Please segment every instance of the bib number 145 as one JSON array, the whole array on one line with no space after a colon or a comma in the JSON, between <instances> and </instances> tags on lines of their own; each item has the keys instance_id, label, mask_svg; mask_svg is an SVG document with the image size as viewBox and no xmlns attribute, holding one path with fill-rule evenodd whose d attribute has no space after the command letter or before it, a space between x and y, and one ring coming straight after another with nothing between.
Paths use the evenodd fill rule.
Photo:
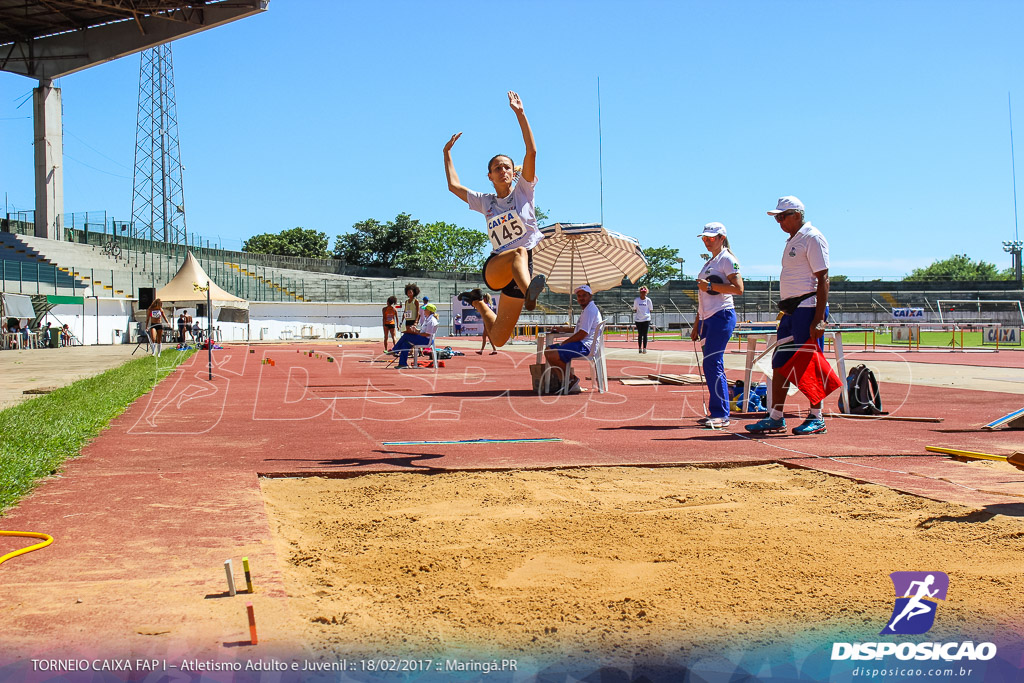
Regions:
<instances>
[{"instance_id":1,"label":"bib number 145","mask_svg":"<svg viewBox=\"0 0 1024 683\"><path fill-rule=\"evenodd\" d=\"M488 234L494 249L497 250L508 245L510 243L523 236L525 231L520 218L515 211L509 211L493 217L488 220Z\"/></svg>"}]
</instances>

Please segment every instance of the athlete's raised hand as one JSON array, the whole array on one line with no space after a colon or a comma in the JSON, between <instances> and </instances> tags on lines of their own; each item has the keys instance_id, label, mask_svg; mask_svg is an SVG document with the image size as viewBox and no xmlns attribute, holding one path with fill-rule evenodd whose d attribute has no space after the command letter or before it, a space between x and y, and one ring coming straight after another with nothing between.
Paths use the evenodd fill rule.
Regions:
<instances>
[{"instance_id":1,"label":"athlete's raised hand","mask_svg":"<svg viewBox=\"0 0 1024 683\"><path fill-rule=\"evenodd\" d=\"M444 152L449 152L452 147L462 134L462 131L453 135L444 148Z\"/></svg>"},{"instance_id":2,"label":"athlete's raised hand","mask_svg":"<svg viewBox=\"0 0 1024 683\"><path fill-rule=\"evenodd\" d=\"M513 111L519 114L524 113L524 108L521 100L519 96L516 92L512 91L508 91L509 104Z\"/></svg>"}]
</instances>

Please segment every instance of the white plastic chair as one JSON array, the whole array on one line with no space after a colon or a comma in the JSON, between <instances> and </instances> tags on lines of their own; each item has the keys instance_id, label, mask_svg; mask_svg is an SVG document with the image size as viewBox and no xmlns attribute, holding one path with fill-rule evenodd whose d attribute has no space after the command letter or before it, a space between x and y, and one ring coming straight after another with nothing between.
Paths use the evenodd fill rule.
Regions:
<instances>
[{"instance_id":1,"label":"white plastic chair","mask_svg":"<svg viewBox=\"0 0 1024 683\"><path fill-rule=\"evenodd\" d=\"M586 360L590 363L592 376L592 386L596 386L598 393L607 393L607 373L604 352L604 341L605 323L602 319L596 327L590 355L583 357L576 357L572 360ZM565 395L568 391L572 374L569 360L566 364L566 370L563 377L562 395Z\"/></svg>"},{"instance_id":2,"label":"white plastic chair","mask_svg":"<svg viewBox=\"0 0 1024 683\"><path fill-rule=\"evenodd\" d=\"M411 358L410 367L414 368L418 368L418 357L424 350L430 350L432 355L432 366L436 374L438 368L439 362L435 339L435 335L431 335L430 340L425 344L419 345L413 344L410 349L411 351Z\"/></svg>"}]
</instances>

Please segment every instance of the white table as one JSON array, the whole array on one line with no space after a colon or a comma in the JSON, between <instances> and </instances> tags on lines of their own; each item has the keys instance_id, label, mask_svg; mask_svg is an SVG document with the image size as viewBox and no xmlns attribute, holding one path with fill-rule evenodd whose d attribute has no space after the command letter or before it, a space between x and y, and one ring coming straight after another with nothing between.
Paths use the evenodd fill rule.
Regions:
<instances>
[{"instance_id":1,"label":"white table","mask_svg":"<svg viewBox=\"0 0 1024 683\"><path fill-rule=\"evenodd\" d=\"M745 336L747 341L744 377L744 392L748 394L751 390L751 380L754 364L766 355L774 350L777 345L777 334L772 331L753 331L742 331L741 336ZM825 329L824 338L833 340L833 345L836 364L841 383L841 392L844 409L849 410L849 398L846 380L847 374L844 355L842 337L843 332L859 332L864 331L858 328L845 330L837 328L831 330ZM772 384L769 380L767 384L767 406L769 410L773 404L772 395ZM766 348L758 354L755 347L760 340L766 342Z\"/></svg>"},{"instance_id":2,"label":"white table","mask_svg":"<svg viewBox=\"0 0 1024 683\"><path fill-rule=\"evenodd\" d=\"M536 364L544 364L545 360L544 354L549 345L549 341L553 343L560 338L567 338L572 336L573 332L538 332L536 339Z\"/></svg>"}]
</instances>

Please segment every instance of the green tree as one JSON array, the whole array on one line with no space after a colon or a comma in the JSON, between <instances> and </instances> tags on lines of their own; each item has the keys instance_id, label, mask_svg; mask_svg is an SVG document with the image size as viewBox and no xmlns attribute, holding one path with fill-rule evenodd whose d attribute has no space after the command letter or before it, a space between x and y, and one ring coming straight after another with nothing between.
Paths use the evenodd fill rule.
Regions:
<instances>
[{"instance_id":1,"label":"green tree","mask_svg":"<svg viewBox=\"0 0 1024 683\"><path fill-rule=\"evenodd\" d=\"M300 227L295 227L276 234L270 233L259 234L249 238L242 247L242 252L327 259L331 257L328 251L329 240L325 233Z\"/></svg>"},{"instance_id":2,"label":"green tree","mask_svg":"<svg viewBox=\"0 0 1024 683\"><path fill-rule=\"evenodd\" d=\"M435 222L423 226L416 232L407 261L409 267L435 271L455 272L478 271L482 266L489 244L488 237L482 232L443 222Z\"/></svg>"},{"instance_id":3,"label":"green tree","mask_svg":"<svg viewBox=\"0 0 1024 683\"><path fill-rule=\"evenodd\" d=\"M1005 274L1000 272L995 265L981 260L975 263L965 253L945 259L936 261L924 268L914 269L911 274L903 279L910 281L935 280L963 281L992 280L999 280L1006 279Z\"/></svg>"},{"instance_id":4,"label":"green tree","mask_svg":"<svg viewBox=\"0 0 1024 683\"><path fill-rule=\"evenodd\" d=\"M549 214L540 207L535 205L534 210L535 217L538 223L538 224L549 219Z\"/></svg>"},{"instance_id":5,"label":"green tree","mask_svg":"<svg viewBox=\"0 0 1024 683\"><path fill-rule=\"evenodd\" d=\"M384 223L372 218L354 224L351 232L337 236L333 256L354 265L394 268L404 268L410 250L410 244L414 242L421 226L418 220L412 219L409 214L400 213L395 220Z\"/></svg>"},{"instance_id":6,"label":"green tree","mask_svg":"<svg viewBox=\"0 0 1024 683\"><path fill-rule=\"evenodd\" d=\"M483 261L489 241L485 233L442 222L423 223L402 212L394 220L383 223L375 219L369 219L355 224L351 232L336 236L334 256L354 265L444 271L448 272L478 270Z\"/></svg>"},{"instance_id":7,"label":"green tree","mask_svg":"<svg viewBox=\"0 0 1024 683\"><path fill-rule=\"evenodd\" d=\"M829 274L829 278L830 282L849 282L850 280L849 276L839 274L835 275Z\"/></svg>"},{"instance_id":8,"label":"green tree","mask_svg":"<svg viewBox=\"0 0 1024 683\"><path fill-rule=\"evenodd\" d=\"M648 261L648 271L636 284L644 285L652 288L660 286L679 275L678 253L678 249L667 246L645 248L643 251Z\"/></svg>"}]
</instances>

